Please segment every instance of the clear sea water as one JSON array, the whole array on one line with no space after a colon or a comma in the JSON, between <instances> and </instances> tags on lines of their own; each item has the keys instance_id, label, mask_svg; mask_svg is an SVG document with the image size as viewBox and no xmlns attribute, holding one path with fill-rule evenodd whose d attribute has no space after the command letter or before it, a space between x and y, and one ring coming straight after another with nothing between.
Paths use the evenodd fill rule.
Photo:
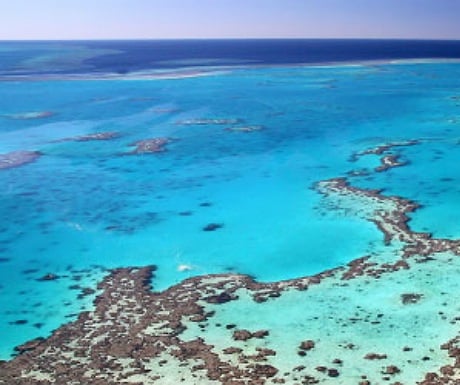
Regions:
<instances>
[{"instance_id":1,"label":"clear sea water","mask_svg":"<svg viewBox=\"0 0 460 385\"><path fill-rule=\"evenodd\" d=\"M352 164L349 157L355 152L389 142L423 138L420 145L396 149L411 164L385 172L350 178L356 187L383 188L385 193L417 200L423 207L412 215L411 227L442 237L460 238L459 171L460 141L460 63L448 59L460 58L460 42L336 41L39 42L5 42L0 44L0 154L21 150L39 151L44 155L33 163L0 172L0 358L10 357L13 347L32 338L45 335L91 306L92 296L78 298L80 291L72 285L94 289L107 268L157 264L154 290L162 290L190 276L230 272L249 274L261 281L283 280L317 273L365 255L385 252L382 234L368 221L330 211L313 187L317 181L343 176L352 169L377 167L379 158L369 155ZM164 153L127 155L135 141L158 137L172 138ZM108 141L58 141L67 138L108 131L121 134ZM229 124L182 124L193 119L229 119ZM21 120L21 114L50 111L52 116ZM260 125L260 130L245 133L227 129ZM60 278L49 282L37 280L50 272ZM211 222L223 225L215 231L202 231Z\"/></svg>"}]
</instances>

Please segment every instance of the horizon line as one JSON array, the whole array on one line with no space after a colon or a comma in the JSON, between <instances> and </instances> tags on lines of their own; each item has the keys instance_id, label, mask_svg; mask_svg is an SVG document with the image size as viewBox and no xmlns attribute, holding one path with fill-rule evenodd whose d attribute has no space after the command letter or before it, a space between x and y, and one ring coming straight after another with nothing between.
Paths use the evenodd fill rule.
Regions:
<instances>
[{"instance_id":1,"label":"horizon line","mask_svg":"<svg viewBox=\"0 0 460 385\"><path fill-rule=\"evenodd\" d=\"M378 41L440 41L453 42L460 41L460 38L437 38L405 37L168 37L158 38L140 37L138 38L76 38L24 39L20 38L16 39L4 39L0 38L0 42L80 42L103 41L204 41L208 40L221 41L229 41L238 40L242 41L247 40L255 41L256 40L260 41L275 40L345 40Z\"/></svg>"}]
</instances>

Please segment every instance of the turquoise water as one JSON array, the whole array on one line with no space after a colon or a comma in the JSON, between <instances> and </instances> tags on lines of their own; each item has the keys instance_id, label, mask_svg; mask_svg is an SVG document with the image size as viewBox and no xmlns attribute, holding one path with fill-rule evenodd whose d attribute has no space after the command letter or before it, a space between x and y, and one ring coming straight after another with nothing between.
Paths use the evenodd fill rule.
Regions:
<instances>
[{"instance_id":1,"label":"turquoise water","mask_svg":"<svg viewBox=\"0 0 460 385\"><path fill-rule=\"evenodd\" d=\"M408 166L351 178L353 185L369 188L385 188L385 192L415 200L424 206L412 216L412 228L431 232L439 237L460 237L458 194L460 177L456 161L460 151L460 100L452 97L460 95L460 65L455 63L396 64L242 69L204 76L172 79L4 81L0 83L1 104L0 117L0 153L30 149L43 154L36 162L0 171L1 186L0 201L0 341L0 359L10 356L13 347L31 338L44 335L91 306L94 294L78 299L81 290L71 285L94 288L106 269L121 266L156 264L158 269L153 288L160 291L189 276L226 272L247 273L262 281L280 280L318 273L368 254L385 252L382 235L373 224L351 215L339 215L328 208L313 187L316 181L342 176L356 168L372 169L378 165L378 157L370 154L350 163L351 154L392 141L422 139L419 145L393 149L409 162ZM127 155L135 141L159 137L172 138L163 153ZM120 136L106 141L59 141L98 132L117 132ZM51 111L51 116L33 119L20 119L20 113ZM249 133L227 129L255 126L263 128ZM57 274L57 281L36 281L48 273ZM194 119L228 120L205 124L192 124ZM211 223L223 225L214 231L202 231Z\"/></svg>"},{"instance_id":2,"label":"turquoise water","mask_svg":"<svg viewBox=\"0 0 460 385\"><path fill-rule=\"evenodd\" d=\"M224 349L233 346L242 349L246 355L256 354L260 347L276 350L277 354L268 358L268 363L279 369L279 376L284 378L288 384L297 383L300 373L292 368L300 366L306 368L301 374L314 376L325 384L341 384L360 383L364 374L372 384L385 384L382 374L386 365L397 365L401 371L390 383L398 381L405 384L419 384L426 372L435 372L449 361L448 353L438 348L456 334L459 326L454 322L448 322L459 312L455 294L458 290L459 259L447 254L437 256L437 261L430 264L420 265L409 271L404 270L386 276L380 280L361 278L345 282L340 280L325 281L304 291L290 290L279 298L262 303L256 303L246 290L240 290L236 293L240 299L221 305L207 305L207 311L216 312L207 323L188 322L186 331L180 337L187 342L202 337L224 361L237 361L235 355L223 354ZM235 341L232 337L234 329L257 330L267 330L270 334L262 340ZM402 305L401 293L423 293L423 300L416 304ZM300 342L306 339L315 341L315 348L303 356L297 355ZM340 371L339 378L331 378L314 369L320 366L334 367ZM371 352L386 353L388 360L368 360L364 357ZM334 359L339 359L342 363L334 364ZM236 325L231 329L226 328L228 324Z\"/></svg>"}]
</instances>

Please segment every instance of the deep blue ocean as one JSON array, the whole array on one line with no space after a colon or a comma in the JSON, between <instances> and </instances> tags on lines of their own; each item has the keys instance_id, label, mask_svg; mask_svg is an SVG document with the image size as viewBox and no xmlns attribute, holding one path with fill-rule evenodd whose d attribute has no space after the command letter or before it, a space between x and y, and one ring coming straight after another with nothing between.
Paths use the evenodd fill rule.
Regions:
<instances>
[{"instance_id":1,"label":"deep blue ocean","mask_svg":"<svg viewBox=\"0 0 460 385\"><path fill-rule=\"evenodd\" d=\"M458 164L460 145L460 41L348 40L166 40L148 41L0 42L0 158L5 166L19 150L40 155L31 162L0 170L0 359L10 357L13 347L31 338L49 335L54 329L92 307L96 286L108 269L125 266L157 265L153 288L160 291L188 277L213 273L244 273L263 281L275 281L315 274L367 255L391 262L401 251L397 244L385 245L382 233L352 204L343 210L313 188L318 181L347 176L352 186L383 190L386 195L396 195L419 202L421 208L411 215L410 227L439 237L460 238L460 175ZM353 155L378 146L417 139L419 144L391 149L406 165L376 173L380 158L370 153L353 162ZM137 141L164 139L162 151L151 153L135 152ZM386 282L385 290L423 290L404 286L404 279ZM414 282L441 290L451 290L438 281L429 283L415 277ZM263 321L277 320L281 310L272 305ZM380 304L378 285L366 305ZM296 320L303 315L293 308L287 312ZM403 338L393 329L387 329L391 339ZM360 298L361 286L347 298ZM454 268L445 283L455 282ZM102 141L97 135L112 132ZM435 331L425 334L434 340Z\"/></svg>"},{"instance_id":2,"label":"deep blue ocean","mask_svg":"<svg viewBox=\"0 0 460 385\"><path fill-rule=\"evenodd\" d=\"M0 55L0 75L17 74L55 73L64 74L89 73L117 73L124 74L137 71L157 69L174 69L197 66L203 67L250 65L279 65L318 64L357 61L406 59L460 58L460 41L390 40L351 40L293 39L249 40L189 40L85 41L1 42ZM48 54L54 56L56 60L37 62L37 58L45 58Z\"/></svg>"}]
</instances>

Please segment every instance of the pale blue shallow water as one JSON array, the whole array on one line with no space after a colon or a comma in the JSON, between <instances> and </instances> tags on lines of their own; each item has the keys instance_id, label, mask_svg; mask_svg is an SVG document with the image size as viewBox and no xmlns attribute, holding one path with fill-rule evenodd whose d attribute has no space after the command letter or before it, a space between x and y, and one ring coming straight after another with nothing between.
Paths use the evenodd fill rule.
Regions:
<instances>
[{"instance_id":1,"label":"pale blue shallow water","mask_svg":"<svg viewBox=\"0 0 460 385\"><path fill-rule=\"evenodd\" d=\"M353 217L338 216L321 206L323 200L312 187L316 181L343 176L352 169L377 166L377 157L367 156L353 164L349 159L354 152L397 140L424 139L420 145L395 149L411 164L382 173L350 178L359 187L384 188L385 192L416 200L425 206L413 215L412 227L444 237L460 237L459 173L457 163L460 152L460 100L451 98L460 95L460 63L410 63L350 66L251 68L182 79L0 81L1 106L0 117L0 153L18 150L40 150L44 155L35 162L14 169L0 170L0 258L0 358L8 357L14 346L31 338L46 334L90 306L91 298L77 299L79 291L68 288L74 284L94 288L106 268L153 264L159 266L153 288L159 291L192 275L228 272L249 274L264 282L314 274L384 248L382 236L372 224ZM125 156L133 141L158 137L174 138L164 153ZM55 140L102 131L117 131L120 137L106 141L80 142L55 142ZM194 119L240 119L240 123L225 125L180 125L181 120ZM51 111L56 115L40 119L20 120L11 116L32 111ZM230 126L262 126L263 130L246 133L224 130ZM62 278L49 282L36 281L49 272ZM202 230L210 222L224 225L211 233Z\"/></svg>"}]
</instances>

